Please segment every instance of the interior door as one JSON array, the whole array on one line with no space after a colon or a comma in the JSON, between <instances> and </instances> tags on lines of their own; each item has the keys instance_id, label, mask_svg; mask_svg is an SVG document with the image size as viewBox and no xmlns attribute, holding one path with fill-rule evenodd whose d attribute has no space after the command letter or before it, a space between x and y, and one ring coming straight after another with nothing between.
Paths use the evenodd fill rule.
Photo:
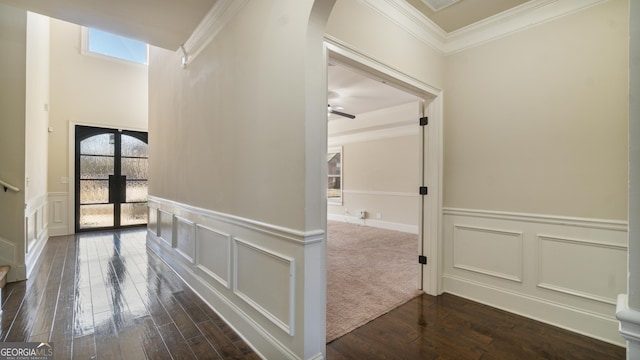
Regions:
<instances>
[{"instance_id":1,"label":"interior door","mask_svg":"<svg viewBox=\"0 0 640 360\"><path fill-rule=\"evenodd\" d=\"M129 226L143 225L147 223L147 193L148 183L147 178L148 158L147 133L82 126L77 125L76 130L75 181L76 197L76 232L100 229L116 229Z\"/></svg>"}]
</instances>

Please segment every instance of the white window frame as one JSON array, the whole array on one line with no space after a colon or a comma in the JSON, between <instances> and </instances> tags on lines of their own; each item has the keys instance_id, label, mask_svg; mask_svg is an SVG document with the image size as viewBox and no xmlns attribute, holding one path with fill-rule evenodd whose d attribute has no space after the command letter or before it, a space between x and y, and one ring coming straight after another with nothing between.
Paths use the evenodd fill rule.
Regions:
<instances>
[{"instance_id":1,"label":"white window frame","mask_svg":"<svg viewBox=\"0 0 640 360\"><path fill-rule=\"evenodd\" d=\"M339 178L340 183L340 187L339 192L340 193L339 197L329 197L329 190L327 185L327 200L328 204L333 205L342 205L343 203L343 170L344 159L343 154L343 149L340 145L340 147L332 147L328 148L327 154L336 153L340 154L340 175L331 175L327 170L327 180L329 184L329 178ZM328 163L329 159L327 159L327 167Z\"/></svg>"}]
</instances>

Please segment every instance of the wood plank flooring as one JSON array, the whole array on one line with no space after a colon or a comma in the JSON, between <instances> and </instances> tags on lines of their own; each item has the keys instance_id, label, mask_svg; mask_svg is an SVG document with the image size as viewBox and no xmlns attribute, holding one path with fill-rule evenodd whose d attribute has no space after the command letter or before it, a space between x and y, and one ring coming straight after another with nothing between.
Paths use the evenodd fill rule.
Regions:
<instances>
[{"instance_id":1,"label":"wood plank flooring","mask_svg":"<svg viewBox=\"0 0 640 360\"><path fill-rule=\"evenodd\" d=\"M0 341L11 342L41 341L54 343L55 359L260 359L247 344L209 307L197 296L154 254L145 247L146 229L137 229L112 232L87 233L75 236L54 237L50 238L30 280L7 284L2 293L2 313L0 317Z\"/></svg>"},{"instance_id":2,"label":"wood plank flooring","mask_svg":"<svg viewBox=\"0 0 640 360\"><path fill-rule=\"evenodd\" d=\"M336 340L327 345L327 360L358 359L515 359L521 360L526 359L625 359L625 349L552 326L448 294L435 297L424 294Z\"/></svg>"},{"instance_id":3,"label":"wood plank flooring","mask_svg":"<svg viewBox=\"0 0 640 360\"><path fill-rule=\"evenodd\" d=\"M55 359L255 359L259 358L243 340L197 296L154 254L145 247L146 230L141 229L110 232L88 233L75 236L53 237L49 240L31 278L27 281L8 284L2 291L0 323L0 341L12 342L39 341L54 342ZM362 359L625 359L625 349L450 295L446 294L438 297L420 296L327 345L328 360Z\"/></svg>"}]
</instances>

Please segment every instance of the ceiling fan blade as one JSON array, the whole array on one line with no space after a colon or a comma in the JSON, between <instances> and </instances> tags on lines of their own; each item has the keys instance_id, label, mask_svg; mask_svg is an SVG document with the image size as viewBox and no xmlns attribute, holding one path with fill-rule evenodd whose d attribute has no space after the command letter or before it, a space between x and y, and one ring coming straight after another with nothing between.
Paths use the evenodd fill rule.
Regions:
<instances>
[{"instance_id":1,"label":"ceiling fan blade","mask_svg":"<svg viewBox=\"0 0 640 360\"><path fill-rule=\"evenodd\" d=\"M329 110L329 113L345 117L350 119L354 119L357 117L354 115L342 112L335 110Z\"/></svg>"}]
</instances>

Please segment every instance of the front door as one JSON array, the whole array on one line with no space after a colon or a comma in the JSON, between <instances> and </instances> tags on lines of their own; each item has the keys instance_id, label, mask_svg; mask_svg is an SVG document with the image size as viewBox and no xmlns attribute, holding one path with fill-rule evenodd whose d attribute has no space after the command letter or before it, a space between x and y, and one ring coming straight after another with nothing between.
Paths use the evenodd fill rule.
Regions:
<instances>
[{"instance_id":1,"label":"front door","mask_svg":"<svg viewBox=\"0 0 640 360\"><path fill-rule=\"evenodd\" d=\"M128 226L143 225L147 223L147 170L148 166L147 143L147 133L141 132L91 127L76 125L75 173L76 213L75 232L100 229L115 229Z\"/></svg>"}]
</instances>

